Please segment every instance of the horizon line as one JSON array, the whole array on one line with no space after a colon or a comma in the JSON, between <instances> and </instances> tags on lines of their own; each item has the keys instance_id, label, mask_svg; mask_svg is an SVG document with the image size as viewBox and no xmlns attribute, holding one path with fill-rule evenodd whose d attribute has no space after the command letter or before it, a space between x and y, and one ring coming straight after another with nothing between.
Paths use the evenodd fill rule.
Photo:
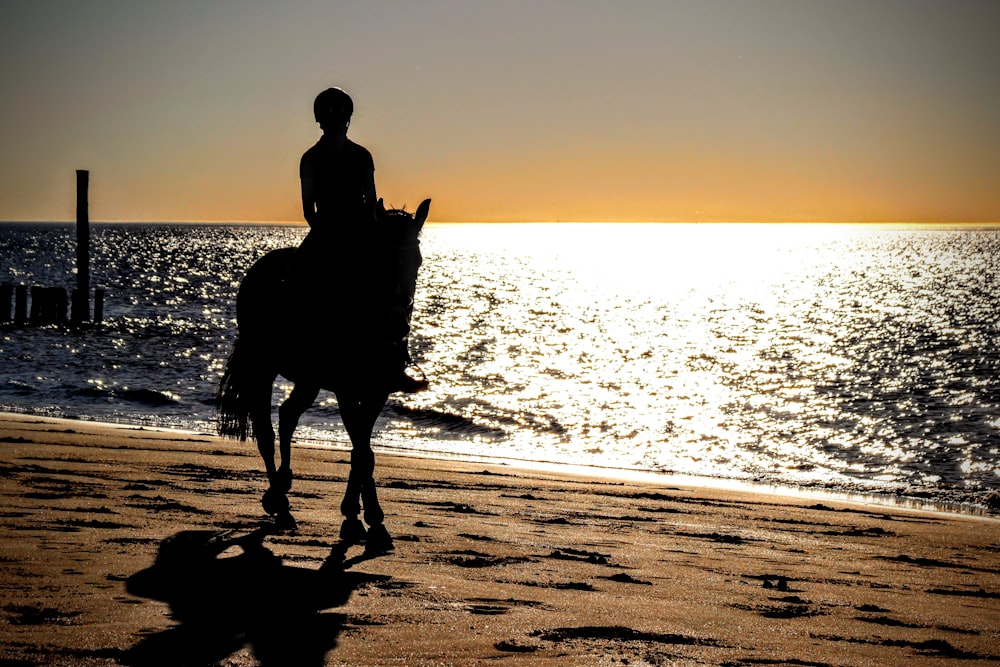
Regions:
<instances>
[{"instance_id":1,"label":"horizon line","mask_svg":"<svg viewBox=\"0 0 1000 667\"><path fill-rule=\"evenodd\" d=\"M667 220L663 221L649 220L619 220L613 221L591 220L488 220L484 221L468 220L427 220L428 225L500 225L563 224L585 225L589 224L622 225L717 224L753 224L796 225L810 224L825 225L895 225L918 226L1000 226L1000 219L991 221L985 220L924 220L920 221L898 220ZM306 221L254 220L102 220L89 219L90 224L198 224L295 226L308 227ZM32 219L34 220L0 220L0 224L76 224L76 219L60 220Z\"/></svg>"}]
</instances>

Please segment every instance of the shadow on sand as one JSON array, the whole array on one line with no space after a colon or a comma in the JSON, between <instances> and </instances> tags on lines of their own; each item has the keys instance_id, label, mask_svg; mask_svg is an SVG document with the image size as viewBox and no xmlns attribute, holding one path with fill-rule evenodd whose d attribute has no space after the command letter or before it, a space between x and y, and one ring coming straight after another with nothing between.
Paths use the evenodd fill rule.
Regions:
<instances>
[{"instance_id":1,"label":"shadow on sand","mask_svg":"<svg viewBox=\"0 0 1000 667\"><path fill-rule=\"evenodd\" d=\"M122 663L135 667L162 667L189 664L215 664L247 646L263 667L286 665L321 667L325 662L325 655L335 647L346 616L323 611L345 605L353 591L364 583L386 580L390 577L349 572L337 548L320 570L290 566L263 545L268 529L249 531L184 531L165 539L152 566L128 578L126 588L131 595L167 602L176 626L147 637L119 658Z\"/></svg>"}]
</instances>

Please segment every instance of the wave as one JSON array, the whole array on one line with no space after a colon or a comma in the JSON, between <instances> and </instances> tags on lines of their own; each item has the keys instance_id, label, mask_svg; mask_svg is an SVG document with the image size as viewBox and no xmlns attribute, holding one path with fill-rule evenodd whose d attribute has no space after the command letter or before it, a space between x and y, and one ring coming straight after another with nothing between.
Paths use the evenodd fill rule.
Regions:
<instances>
[{"instance_id":1,"label":"wave","mask_svg":"<svg viewBox=\"0 0 1000 667\"><path fill-rule=\"evenodd\" d=\"M78 397L111 401L122 401L154 407L172 405L179 404L179 398L167 392L143 388L137 389L119 388L88 387L73 390L72 394Z\"/></svg>"},{"instance_id":2,"label":"wave","mask_svg":"<svg viewBox=\"0 0 1000 667\"><path fill-rule=\"evenodd\" d=\"M7 380L6 385L6 390L17 395L26 395L31 394L37 391L36 387L26 382L12 378Z\"/></svg>"},{"instance_id":3,"label":"wave","mask_svg":"<svg viewBox=\"0 0 1000 667\"><path fill-rule=\"evenodd\" d=\"M494 439L503 439L507 433L501 429L478 423L466 417L430 408L410 408L404 405L396 403L390 403L385 408L394 415L405 418L423 427L440 429L447 432L466 435L484 437Z\"/></svg>"}]
</instances>

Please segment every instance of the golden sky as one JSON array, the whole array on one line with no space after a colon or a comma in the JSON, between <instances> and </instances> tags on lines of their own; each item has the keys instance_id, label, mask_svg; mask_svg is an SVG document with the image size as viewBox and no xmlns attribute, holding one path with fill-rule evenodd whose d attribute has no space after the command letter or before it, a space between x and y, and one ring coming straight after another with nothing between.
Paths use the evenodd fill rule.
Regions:
<instances>
[{"instance_id":1,"label":"golden sky","mask_svg":"<svg viewBox=\"0 0 1000 667\"><path fill-rule=\"evenodd\" d=\"M0 14L0 220L73 220L75 169L90 169L92 221L301 221L297 160L320 135L310 110L315 94L332 84L345 88L356 100L350 136L374 153L378 191L390 205L413 207L432 196L434 221L1000 221L1000 3L993 0L504 0L428 0L172 2L3 0Z\"/></svg>"}]
</instances>

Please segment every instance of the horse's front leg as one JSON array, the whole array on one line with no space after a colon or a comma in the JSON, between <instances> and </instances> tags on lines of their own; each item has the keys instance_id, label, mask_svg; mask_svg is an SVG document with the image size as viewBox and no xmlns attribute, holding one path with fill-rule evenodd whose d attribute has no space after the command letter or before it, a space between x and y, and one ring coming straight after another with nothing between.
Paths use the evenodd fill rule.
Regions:
<instances>
[{"instance_id":1,"label":"horse's front leg","mask_svg":"<svg viewBox=\"0 0 1000 667\"><path fill-rule=\"evenodd\" d=\"M291 457L291 441L301 415L313 404L319 390L316 386L295 384L289 396L279 407L279 427L278 432L280 465L275 467L273 460L273 429L270 434L271 444L271 462L268 468L269 487L262 501L266 512L275 516L279 523L290 527L295 525L289 510L289 504L287 496L292 484Z\"/></svg>"},{"instance_id":2,"label":"horse's front leg","mask_svg":"<svg viewBox=\"0 0 1000 667\"><path fill-rule=\"evenodd\" d=\"M384 513L378 500L374 477L375 457L371 445L371 438L375 423L387 399L386 392L359 398L338 397L342 419L352 442L351 467L346 492L340 509L345 518L341 531L341 539L348 542L356 542L366 539L368 551L384 551L392 548L392 540L384 526ZM364 518L369 527L367 534L358 517L363 502Z\"/></svg>"}]
</instances>

